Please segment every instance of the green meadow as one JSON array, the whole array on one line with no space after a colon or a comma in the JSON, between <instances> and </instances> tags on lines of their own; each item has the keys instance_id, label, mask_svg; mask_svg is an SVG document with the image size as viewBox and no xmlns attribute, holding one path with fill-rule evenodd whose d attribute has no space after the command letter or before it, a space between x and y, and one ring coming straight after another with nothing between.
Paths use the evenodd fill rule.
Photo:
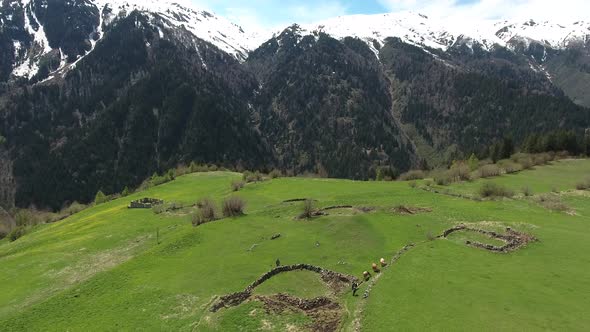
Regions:
<instances>
[{"instance_id":1,"label":"green meadow","mask_svg":"<svg viewBox=\"0 0 590 332\"><path fill-rule=\"evenodd\" d=\"M242 179L242 174L226 172L196 173L183 176L171 182L85 210L60 222L40 226L15 242L0 241L0 327L1 331L290 331L313 330L314 317L299 309L271 310L255 297L282 293L306 300L324 296L339 306L337 330L350 331L432 330L437 331L539 331L546 330L585 331L590 325L590 191L575 191L575 183L590 175L590 160L564 160L515 174L443 187L451 192L476 195L483 182L493 181L517 191L528 185L534 196L480 202L414 188L406 182L370 182L307 178L281 178L248 184L236 194L231 191L231 182ZM371 271L372 280L362 284L356 298L348 287L336 293L317 274L303 270L280 274L255 289L254 296L240 305L211 312L210 308L221 296L240 291L275 266L277 258L284 265L304 263L360 278L365 270ZM193 227L190 209L157 214L150 209L127 209L132 200L148 197L191 205L205 197L218 202L234 194L246 201L245 216L224 219ZM535 236L539 240L511 253L495 253L465 245L465 240L502 244L477 234L457 233L447 238L434 238L459 223L496 232L509 228ZM350 205L310 219L298 219L304 203L284 201L304 198L315 199L315 208ZM548 210L536 201L535 196L554 191L575 213ZM377 274L370 267L384 257L389 263L396 253L411 242L416 245ZM432 210L409 214L397 214L394 208L401 205Z\"/></svg>"}]
</instances>

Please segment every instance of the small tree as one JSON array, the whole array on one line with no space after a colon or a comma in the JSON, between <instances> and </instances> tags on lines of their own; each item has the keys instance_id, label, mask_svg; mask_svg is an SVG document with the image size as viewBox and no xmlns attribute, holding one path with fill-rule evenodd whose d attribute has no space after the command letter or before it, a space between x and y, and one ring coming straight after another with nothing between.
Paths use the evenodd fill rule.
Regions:
<instances>
[{"instance_id":1,"label":"small tree","mask_svg":"<svg viewBox=\"0 0 590 332\"><path fill-rule=\"evenodd\" d=\"M314 209L314 201L310 199L306 199L304 202L303 207L303 211L301 215L302 218L310 219L313 217Z\"/></svg>"},{"instance_id":2,"label":"small tree","mask_svg":"<svg viewBox=\"0 0 590 332\"><path fill-rule=\"evenodd\" d=\"M6 143L6 138L0 134L0 146L1 146Z\"/></svg>"},{"instance_id":3,"label":"small tree","mask_svg":"<svg viewBox=\"0 0 590 332\"><path fill-rule=\"evenodd\" d=\"M378 168L376 174L376 181L383 181L384 177L384 172L382 168Z\"/></svg>"},{"instance_id":4,"label":"small tree","mask_svg":"<svg viewBox=\"0 0 590 332\"><path fill-rule=\"evenodd\" d=\"M108 198L103 192L99 190L96 194L94 202L96 206L97 205L104 203L108 200Z\"/></svg>"},{"instance_id":5,"label":"small tree","mask_svg":"<svg viewBox=\"0 0 590 332\"><path fill-rule=\"evenodd\" d=\"M125 186L121 194L122 197L125 197L129 195L130 193L130 191L128 187L126 186Z\"/></svg>"}]
</instances>

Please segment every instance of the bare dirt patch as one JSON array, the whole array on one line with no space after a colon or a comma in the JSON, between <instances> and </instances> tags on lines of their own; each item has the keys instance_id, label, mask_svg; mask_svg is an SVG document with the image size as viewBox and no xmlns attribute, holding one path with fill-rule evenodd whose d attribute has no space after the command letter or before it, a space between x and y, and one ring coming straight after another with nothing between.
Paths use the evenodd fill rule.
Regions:
<instances>
[{"instance_id":1,"label":"bare dirt patch","mask_svg":"<svg viewBox=\"0 0 590 332\"><path fill-rule=\"evenodd\" d=\"M252 295L254 289L278 274L294 271L306 270L320 274L321 278L328 286L334 294L338 294L351 285L353 281L359 282L356 277L321 268L316 266L305 264L298 264L296 265L280 266L264 274L247 287L244 291L234 293L220 297L218 301L212 305L210 311L215 312L223 308L237 306L249 299Z\"/></svg>"},{"instance_id":2,"label":"bare dirt patch","mask_svg":"<svg viewBox=\"0 0 590 332\"><path fill-rule=\"evenodd\" d=\"M337 303L326 297L320 297L313 299L307 300L285 294L278 294L269 296L257 296L253 299L263 303L266 311L270 314L280 314L286 311L298 311L303 313L313 321L308 327L313 331L330 332L338 330L343 314L342 307Z\"/></svg>"}]
</instances>

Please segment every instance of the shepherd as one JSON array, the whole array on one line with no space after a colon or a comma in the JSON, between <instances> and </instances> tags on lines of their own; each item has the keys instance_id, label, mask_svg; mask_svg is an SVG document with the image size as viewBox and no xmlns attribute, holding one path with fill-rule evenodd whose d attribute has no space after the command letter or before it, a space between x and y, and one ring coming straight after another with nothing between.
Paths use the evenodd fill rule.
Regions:
<instances>
[{"instance_id":1,"label":"shepherd","mask_svg":"<svg viewBox=\"0 0 590 332\"><path fill-rule=\"evenodd\" d=\"M357 296L357 294L356 294L358 290L359 286L357 282L355 281L353 281L352 284L352 288L353 296Z\"/></svg>"}]
</instances>

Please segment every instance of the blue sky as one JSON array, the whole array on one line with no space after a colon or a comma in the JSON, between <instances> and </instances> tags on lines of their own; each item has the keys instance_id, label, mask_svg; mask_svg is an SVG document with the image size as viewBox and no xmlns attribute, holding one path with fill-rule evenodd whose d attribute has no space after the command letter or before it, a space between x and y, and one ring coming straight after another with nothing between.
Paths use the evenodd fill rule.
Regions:
<instances>
[{"instance_id":1,"label":"blue sky","mask_svg":"<svg viewBox=\"0 0 590 332\"><path fill-rule=\"evenodd\" d=\"M409 10L416 11L432 16L449 17L456 19L503 19L524 18L561 20L590 19L590 0L436 0L263 0L191 0L196 6L213 11L248 29L278 29L293 23L306 24L341 15L358 14L371 14Z\"/></svg>"}]
</instances>

